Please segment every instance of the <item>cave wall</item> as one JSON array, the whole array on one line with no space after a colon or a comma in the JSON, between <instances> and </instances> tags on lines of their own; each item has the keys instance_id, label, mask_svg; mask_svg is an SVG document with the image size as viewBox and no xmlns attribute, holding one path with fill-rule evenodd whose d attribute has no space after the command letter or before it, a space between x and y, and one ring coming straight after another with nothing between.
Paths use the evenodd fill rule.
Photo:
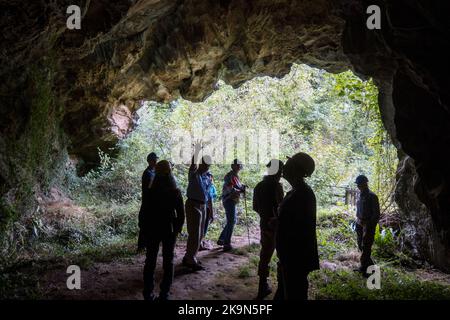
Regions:
<instances>
[{"instance_id":1,"label":"cave wall","mask_svg":"<svg viewBox=\"0 0 450 320\"><path fill-rule=\"evenodd\" d=\"M97 147L107 150L132 129L132 115L142 100L170 101L180 96L195 101L202 100L214 90L214 84L219 77L235 86L258 75L284 76L294 61L335 72L351 69L362 77L373 77L380 90L379 100L383 121L402 157L402 164L408 163L399 173L396 197L404 216L405 241L420 254L445 270L450 268L450 217L449 173L445 153L449 148L449 81L445 71L450 71L447 47L449 43L449 4L442 1L398 0L376 1L350 0L247 1L229 0L210 1L178 0L120 0L112 2L106 0L35 2L31 4L13 0L0 5L0 25L3 31L1 42L0 94L2 98L0 125L0 179L2 198L14 203L22 178L17 177L16 171L30 172L31 167L40 168L44 160L49 160L46 181L57 181L65 167L61 165L68 154L88 162L96 162ZM21 168L20 154L30 154L27 150L13 151L11 145L31 145L34 137L27 128L33 127L33 102L40 97L34 88L41 87L49 95L40 112L51 114L46 134L41 136L41 141L50 142L37 158L41 160ZM77 4L83 9L82 30L68 30L65 26L65 9L70 4ZM366 7L377 3L382 9L382 30L366 29ZM45 190L38 176L30 173L39 189Z\"/></svg>"}]
</instances>

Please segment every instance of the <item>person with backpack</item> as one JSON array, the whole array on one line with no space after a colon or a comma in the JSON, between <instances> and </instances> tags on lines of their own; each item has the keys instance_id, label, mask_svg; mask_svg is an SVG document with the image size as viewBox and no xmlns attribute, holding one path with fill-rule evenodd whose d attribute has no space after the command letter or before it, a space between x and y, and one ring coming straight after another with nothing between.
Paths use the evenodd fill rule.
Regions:
<instances>
[{"instance_id":1,"label":"person with backpack","mask_svg":"<svg viewBox=\"0 0 450 320\"><path fill-rule=\"evenodd\" d=\"M226 218L226 224L221 233L219 238L217 242L218 245L223 246L223 251L229 251L232 249L231 240L234 227L236 223L237 217L237 212L236 207L240 199L240 195L245 193L246 187L240 180L238 174L243 167L242 163L236 158L231 165L231 171L226 174L224 178L224 182L222 192L222 202L225 210Z\"/></svg>"},{"instance_id":2,"label":"person with backpack","mask_svg":"<svg viewBox=\"0 0 450 320\"><path fill-rule=\"evenodd\" d=\"M143 295L145 300L155 300L156 298L153 292L154 288L154 275L160 243L162 244L163 266L163 278L160 285L160 289L159 300L167 300L169 297L171 285L173 281L174 269L173 258L174 260L174 252L177 236L181 231L184 223L185 217L182 194L178 188L172 173L171 164L165 160L157 162L155 169L155 174L151 188L148 191L147 199L148 203L144 211L139 216L139 227L146 249L146 257L143 274L144 280L144 286Z\"/></svg>"},{"instance_id":3,"label":"person with backpack","mask_svg":"<svg viewBox=\"0 0 450 320\"><path fill-rule=\"evenodd\" d=\"M253 209L257 212L260 217L260 241L261 247L258 267L259 285L256 300L262 300L272 292L268 282L269 272L269 265L275 249L275 237L278 211L278 207L282 200L284 195L283 188L280 182L283 166L283 162L279 160L273 159L267 164L268 174L264 176L263 180L256 185L253 192Z\"/></svg>"},{"instance_id":4,"label":"person with backpack","mask_svg":"<svg viewBox=\"0 0 450 320\"><path fill-rule=\"evenodd\" d=\"M209 225L213 222L214 218L214 206L213 204L217 197L217 192L216 188L214 184L214 180L213 176L209 170L205 174L208 193L208 199L206 209L206 215L203 239L200 246L199 251L206 250L210 250L212 247L207 240L204 239L207 233Z\"/></svg>"}]
</instances>

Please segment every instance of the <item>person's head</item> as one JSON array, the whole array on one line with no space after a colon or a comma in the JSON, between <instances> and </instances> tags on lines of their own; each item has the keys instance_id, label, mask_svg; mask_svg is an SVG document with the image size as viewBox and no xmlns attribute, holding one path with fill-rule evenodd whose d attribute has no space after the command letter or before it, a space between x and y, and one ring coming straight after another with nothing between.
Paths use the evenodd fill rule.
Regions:
<instances>
[{"instance_id":1,"label":"person's head","mask_svg":"<svg viewBox=\"0 0 450 320\"><path fill-rule=\"evenodd\" d=\"M157 163L159 158L158 157L156 154L157 153L152 152L148 154L147 158L147 162L149 166L150 167L154 168L155 167Z\"/></svg>"},{"instance_id":2,"label":"person's head","mask_svg":"<svg viewBox=\"0 0 450 320\"><path fill-rule=\"evenodd\" d=\"M289 158L286 163L283 167L283 176L292 186L301 181L306 177L311 176L315 169L315 163L311 156L305 153L300 152Z\"/></svg>"},{"instance_id":3,"label":"person's head","mask_svg":"<svg viewBox=\"0 0 450 320\"><path fill-rule=\"evenodd\" d=\"M243 167L242 162L237 159L234 159L231 165L231 168L233 172L237 174L240 170L242 170Z\"/></svg>"},{"instance_id":4,"label":"person's head","mask_svg":"<svg viewBox=\"0 0 450 320\"><path fill-rule=\"evenodd\" d=\"M360 175L355 179L355 183L360 191L363 191L368 190L368 178L364 175Z\"/></svg>"},{"instance_id":5,"label":"person's head","mask_svg":"<svg viewBox=\"0 0 450 320\"><path fill-rule=\"evenodd\" d=\"M158 162L157 163L155 167L155 174L159 176L168 176L172 174L172 167L170 162L166 160L162 160Z\"/></svg>"},{"instance_id":6,"label":"person's head","mask_svg":"<svg viewBox=\"0 0 450 320\"><path fill-rule=\"evenodd\" d=\"M172 173L172 165L169 161L165 160L158 161L155 167L155 177L152 186L152 188L160 190L164 190L169 189L169 190L176 189L177 185Z\"/></svg>"},{"instance_id":7,"label":"person's head","mask_svg":"<svg viewBox=\"0 0 450 320\"><path fill-rule=\"evenodd\" d=\"M272 177L276 180L279 181L281 177L283 170L284 163L280 160L276 159L272 159L266 166L268 169L268 175Z\"/></svg>"},{"instance_id":8,"label":"person's head","mask_svg":"<svg viewBox=\"0 0 450 320\"><path fill-rule=\"evenodd\" d=\"M212 160L210 156L206 155L204 155L201 160L201 162L199 165L198 169L201 174L205 173L209 170Z\"/></svg>"}]
</instances>

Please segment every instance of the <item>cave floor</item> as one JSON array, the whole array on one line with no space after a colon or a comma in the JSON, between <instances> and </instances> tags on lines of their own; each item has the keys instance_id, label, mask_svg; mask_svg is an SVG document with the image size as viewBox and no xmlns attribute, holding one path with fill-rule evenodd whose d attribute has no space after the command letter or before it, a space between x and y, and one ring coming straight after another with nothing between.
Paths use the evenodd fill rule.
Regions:
<instances>
[{"instance_id":1,"label":"cave floor","mask_svg":"<svg viewBox=\"0 0 450 320\"><path fill-rule=\"evenodd\" d=\"M175 275L171 293L171 299L201 300L216 299L249 300L253 298L257 290L257 277L249 267L249 253L244 249L249 246L247 237L238 236L233 238L235 249L230 252L224 252L217 246L210 250L199 252L199 258L206 270L198 272L191 272L180 264L185 251L185 242L180 240L176 247L175 268ZM120 259L110 263L96 263L87 269L81 271L81 290L68 290L66 286L67 274L65 268L50 270L41 281L43 297L47 299L129 300L142 299L142 270L145 259L145 254L140 254L133 257ZM160 252L155 278L157 284L162 276L162 257ZM258 240L251 236L251 241L254 245ZM156 295L160 289L156 285L155 290Z\"/></svg>"},{"instance_id":2,"label":"cave floor","mask_svg":"<svg viewBox=\"0 0 450 320\"><path fill-rule=\"evenodd\" d=\"M205 267L205 271L191 272L180 264L185 251L185 241L179 241L176 248L175 269L175 277L171 292L171 299L178 300L252 300L257 292L258 278L256 274L258 257L258 233L252 232L249 246L247 236L234 236L233 243L235 248L231 252L223 253L217 245L211 250L199 252L199 258ZM137 300L142 299L142 270L145 258L144 254L138 254L130 257L120 258L108 263L94 263L81 271L81 290L68 290L66 286L67 275L65 267L60 266L48 271L40 281L41 294L42 299L109 300ZM337 276L344 277L352 278L353 283L344 280L341 285L354 286L365 286L365 280L351 270L358 266L359 254L357 250L349 250L334 260L321 260L321 268L320 273L310 277L310 299L328 299L326 295L318 294L319 288L329 282L336 281L331 274L337 274ZM426 283L443 285L446 291L450 290L450 275L434 269L417 269L412 273L422 283ZM157 285L162 277L162 258L160 254L155 278ZM273 270L269 280L276 289L276 276ZM447 294L439 298L450 299L450 295ZM156 295L160 289L156 286ZM404 290L412 290L409 286ZM272 299L273 293L267 298ZM276 264L273 259L272 267Z\"/></svg>"}]
</instances>

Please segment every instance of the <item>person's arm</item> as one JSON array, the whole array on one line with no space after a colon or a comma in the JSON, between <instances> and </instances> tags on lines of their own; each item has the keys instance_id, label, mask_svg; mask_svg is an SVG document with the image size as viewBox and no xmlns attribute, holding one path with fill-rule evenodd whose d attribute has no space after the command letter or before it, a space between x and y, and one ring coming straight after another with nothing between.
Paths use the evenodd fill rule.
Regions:
<instances>
[{"instance_id":1,"label":"person's arm","mask_svg":"<svg viewBox=\"0 0 450 320\"><path fill-rule=\"evenodd\" d=\"M176 233L180 233L183 227L185 219L185 215L183 199L180 191L178 190L177 189L176 199L175 197L175 202L176 218L174 226L174 232Z\"/></svg>"},{"instance_id":2,"label":"person's arm","mask_svg":"<svg viewBox=\"0 0 450 320\"><path fill-rule=\"evenodd\" d=\"M148 182L147 186L149 190L152 186L155 176L154 171L152 174L151 172L148 176Z\"/></svg>"},{"instance_id":3,"label":"person's arm","mask_svg":"<svg viewBox=\"0 0 450 320\"><path fill-rule=\"evenodd\" d=\"M278 183L275 190L275 201L273 209L273 217L277 217L278 215L278 208L284 197L284 192L281 184L279 183Z\"/></svg>"},{"instance_id":4,"label":"person's arm","mask_svg":"<svg viewBox=\"0 0 450 320\"><path fill-rule=\"evenodd\" d=\"M372 221L374 224L378 223L378 222L380 218L380 207L378 198L374 193L372 201Z\"/></svg>"},{"instance_id":5,"label":"person's arm","mask_svg":"<svg viewBox=\"0 0 450 320\"><path fill-rule=\"evenodd\" d=\"M259 213L259 209L260 209L259 207L257 193L258 193L257 188L256 186L253 192L253 210L258 213Z\"/></svg>"},{"instance_id":6,"label":"person's arm","mask_svg":"<svg viewBox=\"0 0 450 320\"><path fill-rule=\"evenodd\" d=\"M276 243L277 254L278 254L280 261L286 263L290 248L292 245L292 241L290 237L289 230L289 226L293 225L290 218L292 217L292 212L290 212L289 204L285 203L280 205L279 212L277 220Z\"/></svg>"},{"instance_id":7,"label":"person's arm","mask_svg":"<svg viewBox=\"0 0 450 320\"><path fill-rule=\"evenodd\" d=\"M207 218L211 223L214 219L213 210L213 203L212 199L210 199L208 200L207 213Z\"/></svg>"},{"instance_id":8,"label":"person's arm","mask_svg":"<svg viewBox=\"0 0 450 320\"><path fill-rule=\"evenodd\" d=\"M284 197L284 193L283 188L281 184L282 183L278 183L277 185L276 192L276 201L278 205L280 204Z\"/></svg>"},{"instance_id":9,"label":"person's arm","mask_svg":"<svg viewBox=\"0 0 450 320\"><path fill-rule=\"evenodd\" d=\"M234 191L241 193L245 193L246 187L246 186L242 184L237 176L233 176L231 180L232 187Z\"/></svg>"},{"instance_id":10,"label":"person's arm","mask_svg":"<svg viewBox=\"0 0 450 320\"><path fill-rule=\"evenodd\" d=\"M138 222L139 232L138 237L137 252L141 252L146 246L146 240L145 242L146 234L146 229L149 212L148 204L146 202L150 200L142 198L144 199L142 200L143 202L141 208L138 215ZM147 194L144 191L143 193L143 197Z\"/></svg>"},{"instance_id":11,"label":"person's arm","mask_svg":"<svg viewBox=\"0 0 450 320\"><path fill-rule=\"evenodd\" d=\"M148 185L149 185L149 181L148 176L146 170L145 170L142 175L141 181L142 193L142 197L144 194L144 192Z\"/></svg>"},{"instance_id":12,"label":"person's arm","mask_svg":"<svg viewBox=\"0 0 450 320\"><path fill-rule=\"evenodd\" d=\"M194 145L194 153L192 157L191 164L189 170L189 172L195 172L198 168L197 163L198 165L199 160L199 156L202 149L202 146L200 141L197 141Z\"/></svg>"}]
</instances>

